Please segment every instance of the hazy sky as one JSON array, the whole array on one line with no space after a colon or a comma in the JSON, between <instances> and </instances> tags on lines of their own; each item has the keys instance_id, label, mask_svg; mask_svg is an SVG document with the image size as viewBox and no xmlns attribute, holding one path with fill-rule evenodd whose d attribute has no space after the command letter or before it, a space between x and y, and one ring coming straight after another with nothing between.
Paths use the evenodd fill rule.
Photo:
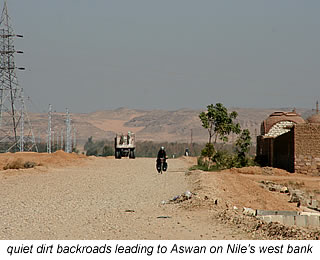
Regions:
<instances>
[{"instance_id":1,"label":"hazy sky","mask_svg":"<svg viewBox=\"0 0 320 260\"><path fill-rule=\"evenodd\" d=\"M50 102L57 111L64 111L67 106L73 112L90 112L100 109L110 109L122 107L145 109L168 109L191 108L202 109L211 103L221 102L228 106L251 107L300 107L311 108L320 97L320 0L314 0L229 0L29 0L8 0L8 10L16 32L24 35L24 39L15 39L16 49L21 49L26 53L16 57L17 65L26 67L27 71L18 73L19 82L39 110L46 110Z\"/></svg>"}]
</instances>

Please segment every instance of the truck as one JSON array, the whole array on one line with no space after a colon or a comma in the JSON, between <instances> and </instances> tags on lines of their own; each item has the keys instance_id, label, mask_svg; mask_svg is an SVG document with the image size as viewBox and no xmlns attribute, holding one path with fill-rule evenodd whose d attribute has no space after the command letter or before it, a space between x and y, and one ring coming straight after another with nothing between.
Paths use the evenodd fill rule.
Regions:
<instances>
[{"instance_id":1,"label":"truck","mask_svg":"<svg viewBox=\"0 0 320 260\"><path fill-rule=\"evenodd\" d=\"M135 134L129 131L127 134L125 134L119 133L121 134L116 134L115 141L115 157L116 159L120 159L123 157L128 157L128 155L130 159L135 159Z\"/></svg>"}]
</instances>

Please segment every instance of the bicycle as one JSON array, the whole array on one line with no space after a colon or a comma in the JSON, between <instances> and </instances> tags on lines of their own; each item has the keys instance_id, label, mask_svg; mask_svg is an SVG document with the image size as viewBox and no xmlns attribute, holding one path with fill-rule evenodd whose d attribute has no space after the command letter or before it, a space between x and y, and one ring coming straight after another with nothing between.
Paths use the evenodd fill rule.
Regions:
<instances>
[{"instance_id":1,"label":"bicycle","mask_svg":"<svg viewBox=\"0 0 320 260\"><path fill-rule=\"evenodd\" d=\"M158 158L156 162L156 168L158 172L159 173L161 174L167 170L167 165L166 158Z\"/></svg>"}]
</instances>

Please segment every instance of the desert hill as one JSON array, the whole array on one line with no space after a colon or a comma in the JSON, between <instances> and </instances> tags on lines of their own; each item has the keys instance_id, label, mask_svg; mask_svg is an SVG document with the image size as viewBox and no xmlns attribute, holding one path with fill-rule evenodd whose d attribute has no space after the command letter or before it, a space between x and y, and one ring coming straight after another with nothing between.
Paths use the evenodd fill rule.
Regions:
<instances>
[{"instance_id":1,"label":"desert hill","mask_svg":"<svg viewBox=\"0 0 320 260\"><path fill-rule=\"evenodd\" d=\"M120 108L112 110L103 110L90 113L71 113L72 123L76 130L77 144L83 144L91 135L94 140L103 139L113 140L115 133L131 131L135 133L137 140L142 141L146 140L160 142L164 141L175 142L190 142L192 133L192 142L202 143L206 142L208 137L207 130L203 129L198 116L201 110L181 109L173 111L163 110L140 110L124 108ZM260 133L260 123L274 111L288 111L293 110L288 108L278 109L264 109L242 108L230 108L229 112L234 110L238 112L238 121L242 128L248 128L254 141L256 135ZM48 123L48 114L31 113L30 117L37 142L40 139L45 142ZM54 133L56 141L60 139L61 133L65 134L65 114L61 113L53 113L52 118L52 129ZM312 113L306 109L297 109L298 113L305 115ZM236 137L231 136L231 140Z\"/></svg>"}]
</instances>

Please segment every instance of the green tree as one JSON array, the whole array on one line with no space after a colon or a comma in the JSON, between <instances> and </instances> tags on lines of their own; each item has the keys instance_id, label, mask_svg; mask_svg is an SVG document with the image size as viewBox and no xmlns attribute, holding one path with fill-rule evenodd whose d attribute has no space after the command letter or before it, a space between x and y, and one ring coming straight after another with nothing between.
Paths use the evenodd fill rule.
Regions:
<instances>
[{"instance_id":1,"label":"green tree","mask_svg":"<svg viewBox=\"0 0 320 260\"><path fill-rule=\"evenodd\" d=\"M246 155L249 152L251 144L251 138L250 133L248 129L244 129L241 133L236 142L236 149L238 160L240 164L241 167L246 166L248 163L248 159Z\"/></svg>"},{"instance_id":2,"label":"green tree","mask_svg":"<svg viewBox=\"0 0 320 260\"><path fill-rule=\"evenodd\" d=\"M112 147L107 145L106 145L103 147L102 156L110 156L114 155L114 151Z\"/></svg>"},{"instance_id":3,"label":"green tree","mask_svg":"<svg viewBox=\"0 0 320 260\"><path fill-rule=\"evenodd\" d=\"M218 139L224 142L224 143L228 141L228 135L232 133L240 134L240 124L234 122L238 114L234 111L228 114L227 108L223 106L220 102L215 105L212 104L207 106L207 111L199 113L199 117L202 123L202 126L208 130L209 138L208 143L211 144L212 142L212 138L214 138L214 145L215 147Z\"/></svg>"},{"instance_id":4,"label":"green tree","mask_svg":"<svg viewBox=\"0 0 320 260\"><path fill-rule=\"evenodd\" d=\"M84 150L88 150L94 145L93 141L93 137L91 135L91 138L90 136L84 146Z\"/></svg>"},{"instance_id":5,"label":"green tree","mask_svg":"<svg viewBox=\"0 0 320 260\"><path fill-rule=\"evenodd\" d=\"M205 157L212 158L215 153L215 149L213 145L214 144L208 143L207 143L205 147L201 152L201 156Z\"/></svg>"}]
</instances>

